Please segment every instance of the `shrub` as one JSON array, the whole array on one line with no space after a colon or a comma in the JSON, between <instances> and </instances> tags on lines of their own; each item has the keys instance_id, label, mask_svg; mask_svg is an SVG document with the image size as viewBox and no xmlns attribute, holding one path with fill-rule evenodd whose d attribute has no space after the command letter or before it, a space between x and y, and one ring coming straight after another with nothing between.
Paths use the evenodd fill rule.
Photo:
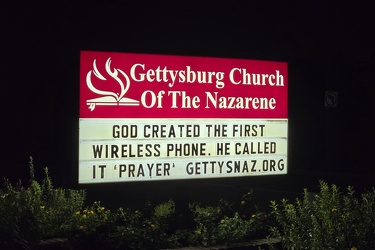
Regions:
<instances>
[{"instance_id":1,"label":"shrub","mask_svg":"<svg viewBox=\"0 0 375 250\"><path fill-rule=\"evenodd\" d=\"M232 204L224 200L220 200L218 204L213 206L203 206L199 204L192 204L191 209L194 215L194 219L196 226L195 231L190 236L190 243L193 245L208 246L212 246L220 244L228 244L236 242L242 242L253 239L256 237L266 237L266 214L255 210L251 201L251 192L249 192L243 196L239 204Z\"/></svg>"},{"instance_id":2,"label":"shrub","mask_svg":"<svg viewBox=\"0 0 375 250\"><path fill-rule=\"evenodd\" d=\"M116 229L109 234L116 246L122 249L154 249L180 247L178 240L180 239L179 232L170 230L170 219L174 219L175 211L175 204L172 200L153 206L150 202L146 202L145 206L140 210L136 209L137 210L119 208L116 213Z\"/></svg>"},{"instance_id":3,"label":"shrub","mask_svg":"<svg viewBox=\"0 0 375 250\"><path fill-rule=\"evenodd\" d=\"M24 187L20 182L14 186L9 181L5 181L4 188L0 190L0 213L1 219L0 234L2 238L0 242L0 248L5 248L20 247L24 249L32 248L38 245L40 240L51 237L63 236L72 230L72 215L75 211L80 210L83 205L85 197L85 191L81 190L68 190L59 188L55 189L49 176L48 168L44 169L45 175L42 184L35 180L33 159L30 157L29 165L30 169L30 183L28 187Z\"/></svg>"},{"instance_id":4,"label":"shrub","mask_svg":"<svg viewBox=\"0 0 375 250\"><path fill-rule=\"evenodd\" d=\"M155 205L148 202L140 209L119 208L113 212L107 209L98 201L88 206L84 205L86 194L84 190L75 190L54 188L47 168L44 168L44 178L40 183L35 179L33 159L31 157L29 162L30 174L29 186L25 187L20 182L13 186L9 181L4 181L4 186L0 191L0 249L29 249L38 248L40 240L56 237L69 237L70 248L77 249L148 249L173 248L191 246L209 246L242 242L267 236L266 227L272 226L270 236L280 238L284 249L375 249L375 188L360 195L356 194L353 187L349 186L345 192L341 192L339 187L320 181L320 192L312 196L305 188L302 198L298 198L292 203L283 198L280 203L271 200L271 216L260 211L252 201L252 192L245 193L239 201L220 200L217 204L203 205L199 203L191 203L182 211L176 211L175 203L171 200ZM179 223L184 220L188 220L193 223Z\"/></svg>"},{"instance_id":5,"label":"shrub","mask_svg":"<svg viewBox=\"0 0 375 250\"><path fill-rule=\"evenodd\" d=\"M358 197L356 197L353 187L349 186L346 193L342 193L336 185L330 185L320 180L320 192L311 198L306 188L302 199L297 198L295 202L291 203L284 199L279 204L271 200L272 214L280 226L271 228L272 236L281 238L282 243L285 249L375 249L375 190L366 192Z\"/></svg>"}]
</instances>

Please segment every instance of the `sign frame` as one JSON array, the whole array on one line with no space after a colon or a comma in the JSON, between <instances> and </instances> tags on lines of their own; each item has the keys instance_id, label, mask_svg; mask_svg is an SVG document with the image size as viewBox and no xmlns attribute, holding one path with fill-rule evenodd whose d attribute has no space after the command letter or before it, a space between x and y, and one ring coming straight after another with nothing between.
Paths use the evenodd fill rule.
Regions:
<instances>
[{"instance_id":1,"label":"sign frame","mask_svg":"<svg viewBox=\"0 0 375 250\"><path fill-rule=\"evenodd\" d=\"M286 62L200 57L88 51L81 51L80 86L79 151L79 164L78 179L81 184L95 183L214 178L287 174L288 108L288 70Z\"/></svg>"}]
</instances>

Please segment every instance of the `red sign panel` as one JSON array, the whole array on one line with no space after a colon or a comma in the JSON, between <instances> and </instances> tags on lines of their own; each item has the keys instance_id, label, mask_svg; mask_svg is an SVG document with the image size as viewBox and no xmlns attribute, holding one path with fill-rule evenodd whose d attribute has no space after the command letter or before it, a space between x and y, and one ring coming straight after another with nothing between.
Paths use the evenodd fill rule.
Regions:
<instances>
[{"instance_id":1,"label":"red sign panel","mask_svg":"<svg viewBox=\"0 0 375 250\"><path fill-rule=\"evenodd\" d=\"M81 51L80 78L80 118L235 118L284 119L288 117L288 84L287 63L283 62L199 57L104 52Z\"/></svg>"}]
</instances>

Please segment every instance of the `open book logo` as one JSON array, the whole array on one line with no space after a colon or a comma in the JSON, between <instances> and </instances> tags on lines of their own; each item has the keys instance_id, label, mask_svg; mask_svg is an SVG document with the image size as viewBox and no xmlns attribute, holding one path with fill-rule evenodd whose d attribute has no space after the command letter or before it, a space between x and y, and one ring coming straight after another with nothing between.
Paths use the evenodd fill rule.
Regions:
<instances>
[{"instance_id":1,"label":"open book logo","mask_svg":"<svg viewBox=\"0 0 375 250\"><path fill-rule=\"evenodd\" d=\"M110 66L111 62L111 58L108 58L105 65L105 69L109 76L113 78L115 82L119 84L120 88L120 92L115 92L96 88L92 82L92 77L94 76L98 79L102 81L107 81L107 79L101 74L97 68L96 63L96 58L93 62L93 70L91 70L87 73L86 80L87 85L90 90L95 93L102 96L97 98L91 99L86 101L88 108L92 111L95 109L96 105L109 106L139 106L139 101L132 99L124 97L129 89L130 85L130 80L128 76L121 70L114 67L112 71Z\"/></svg>"}]
</instances>

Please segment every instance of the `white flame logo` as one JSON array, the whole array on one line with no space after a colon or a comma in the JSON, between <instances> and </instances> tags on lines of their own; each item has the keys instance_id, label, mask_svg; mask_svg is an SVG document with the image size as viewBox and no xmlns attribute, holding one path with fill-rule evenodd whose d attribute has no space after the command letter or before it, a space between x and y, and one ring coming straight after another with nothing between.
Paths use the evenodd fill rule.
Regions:
<instances>
[{"instance_id":1,"label":"white flame logo","mask_svg":"<svg viewBox=\"0 0 375 250\"><path fill-rule=\"evenodd\" d=\"M93 62L93 70L91 70L87 73L86 80L87 85L90 90L95 93L103 96L103 97L87 100L87 104L89 105L89 109L92 111L94 110L96 105L116 105L135 106L139 106L139 101L134 100L129 98L124 98L124 96L128 90L130 86L130 80L126 73L124 73L121 69L115 68L111 69L110 64L111 66L111 58L108 58L105 65L106 72L120 85L120 93L116 93L111 91L101 90L95 87L91 81L92 73L99 79L103 81L108 80L98 71L96 64L96 58ZM125 87L123 81L119 77L119 73L126 80Z\"/></svg>"}]
</instances>

